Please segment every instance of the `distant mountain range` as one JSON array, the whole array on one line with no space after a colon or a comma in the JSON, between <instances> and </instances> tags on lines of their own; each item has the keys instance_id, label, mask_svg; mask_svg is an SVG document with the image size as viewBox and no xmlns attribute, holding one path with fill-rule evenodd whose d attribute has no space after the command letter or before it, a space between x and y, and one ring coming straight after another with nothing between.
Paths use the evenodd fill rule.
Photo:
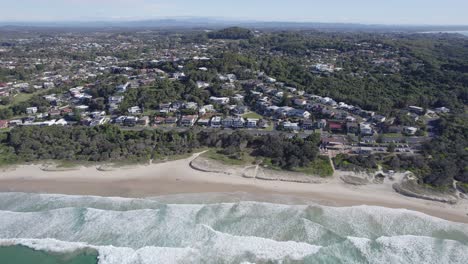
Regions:
<instances>
[{"instance_id":1,"label":"distant mountain range","mask_svg":"<svg viewBox=\"0 0 468 264\"><path fill-rule=\"evenodd\" d=\"M29 22L16 22L0 21L0 27L42 27L65 28L154 28L169 29L173 28L188 29L216 29L234 26L246 27L253 29L297 29L304 30L311 29L330 31L343 31L402 32L441 31L468 31L468 25L451 26L429 25L392 25L370 24L344 23L295 22L275 22L231 20L207 18L169 18L167 19L143 20L130 21L126 20L98 21L88 21L84 22L76 21L71 21Z\"/></svg>"}]
</instances>

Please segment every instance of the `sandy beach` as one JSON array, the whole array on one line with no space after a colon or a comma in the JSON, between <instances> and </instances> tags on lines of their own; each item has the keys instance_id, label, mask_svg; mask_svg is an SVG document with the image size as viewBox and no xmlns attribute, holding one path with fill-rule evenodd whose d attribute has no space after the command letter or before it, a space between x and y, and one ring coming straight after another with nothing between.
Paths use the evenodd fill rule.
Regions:
<instances>
[{"instance_id":1,"label":"sandy beach","mask_svg":"<svg viewBox=\"0 0 468 264\"><path fill-rule=\"evenodd\" d=\"M75 170L63 171L44 171L42 165L24 165L0 170L0 192L23 192L122 197L149 197L174 194L223 193L243 192L268 196L281 195L296 197L320 204L331 206L345 206L366 205L381 206L391 208L400 208L422 212L426 214L451 221L468 223L468 205L467 200L463 200L453 205L407 197L396 193L388 183L357 186L346 184L339 178L339 171L333 177L321 183L301 183L278 181L267 181L222 173L212 173L195 170L188 165L196 156L195 154L192 158L144 166L137 166L105 171L99 170L95 167L81 167Z\"/></svg>"}]
</instances>

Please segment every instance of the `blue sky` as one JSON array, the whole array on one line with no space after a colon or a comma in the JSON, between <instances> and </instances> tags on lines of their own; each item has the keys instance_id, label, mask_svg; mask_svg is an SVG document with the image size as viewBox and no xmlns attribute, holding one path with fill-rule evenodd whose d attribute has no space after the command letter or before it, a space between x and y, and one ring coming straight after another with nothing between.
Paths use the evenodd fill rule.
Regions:
<instances>
[{"instance_id":1,"label":"blue sky","mask_svg":"<svg viewBox=\"0 0 468 264\"><path fill-rule=\"evenodd\" d=\"M0 21L58 21L85 20L89 21L102 20L128 20L151 19L174 17L206 17L269 21L298 21L321 22L344 22L394 24L413 24L468 25L468 0L319 0L187 0L0 0Z\"/></svg>"}]
</instances>

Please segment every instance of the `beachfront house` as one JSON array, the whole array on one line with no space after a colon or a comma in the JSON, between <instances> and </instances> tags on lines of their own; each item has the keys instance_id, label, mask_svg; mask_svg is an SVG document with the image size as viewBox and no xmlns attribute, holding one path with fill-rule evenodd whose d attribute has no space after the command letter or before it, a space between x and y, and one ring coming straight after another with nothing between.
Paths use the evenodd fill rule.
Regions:
<instances>
[{"instance_id":1,"label":"beachfront house","mask_svg":"<svg viewBox=\"0 0 468 264\"><path fill-rule=\"evenodd\" d=\"M217 116L216 116L212 118L211 121L211 127L216 128L220 128L222 126L221 117Z\"/></svg>"}]
</instances>

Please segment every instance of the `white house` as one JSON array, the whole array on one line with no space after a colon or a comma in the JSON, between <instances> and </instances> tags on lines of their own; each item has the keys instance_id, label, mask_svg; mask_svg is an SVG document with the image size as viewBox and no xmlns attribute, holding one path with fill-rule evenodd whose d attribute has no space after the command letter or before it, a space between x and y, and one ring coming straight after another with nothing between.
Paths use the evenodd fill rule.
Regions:
<instances>
[{"instance_id":1,"label":"white house","mask_svg":"<svg viewBox=\"0 0 468 264\"><path fill-rule=\"evenodd\" d=\"M29 114L36 114L38 110L38 108L36 107L30 107L26 108L26 113Z\"/></svg>"},{"instance_id":2,"label":"white house","mask_svg":"<svg viewBox=\"0 0 468 264\"><path fill-rule=\"evenodd\" d=\"M414 127L404 127L403 129L403 133L407 134L408 135L415 135L418 129Z\"/></svg>"},{"instance_id":3,"label":"white house","mask_svg":"<svg viewBox=\"0 0 468 264\"><path fill-rule=\"evenodd\" d=\"M220 128L222 124L221 122L221 118L222 117L216 116L212 118L211 121L211 127L216 128Z\"/></svg>"},{"instance_id":4,"label":"white house","mask_svg":"<svg viewBox=\"0 0 468 264\"><path fill-rule=\"evenodd\" d=\"M136 106L129 108L128 111L130 114L140 114L141 112L141 108L139 106Z\"/></svg>"},{"instance_id":5,"label":"white house","mask_svg":"<svg viewBox=\"0 0 468 264\"><path fill-rule=\"evenodd\" d=\"M360 126L360 130L362 135L372 135L373 133L372 126L371 128L370 124L365 123L361 123Z\"/></svg>"},{"instance_id":6,"label":"white house","mask_svg":"<svg viewBox=\"0 0 468 264\"><path fill-rule=\"evenodd\" d=\"M248 118L246 123L246 127L249 128L256 128L258 125L259 119L249 118Z\"/></svg>"},{"instance_id":7,"label":"white house","mask_svg":"<svg viewBox=\"0 0 468 264\"><path fill-rule=\"evenodd\" d=\"M212 96L211 98L210 96L210 101L212 101L214 103L224 105L229 103L230 99L227 97L216 97Z\"/></svg>"}]
</instances>

